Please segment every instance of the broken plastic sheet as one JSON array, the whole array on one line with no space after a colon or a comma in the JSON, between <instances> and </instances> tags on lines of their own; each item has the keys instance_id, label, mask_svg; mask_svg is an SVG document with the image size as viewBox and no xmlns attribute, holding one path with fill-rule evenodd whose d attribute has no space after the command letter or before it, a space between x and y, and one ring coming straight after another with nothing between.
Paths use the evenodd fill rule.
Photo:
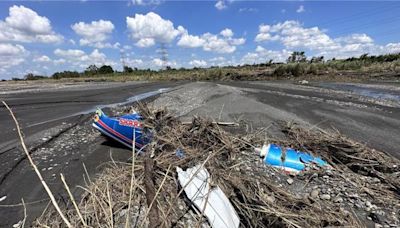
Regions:
<instances>
[{"instance_id":1,"label":"broken plastic sheet","mask_svg":"<svg viewBox=\"0 0 400 228\"><path fill-rule=\"evenodd\" d=\"M204 214L207 218L211 226L215 228L235 228L239 227L240 221L236 212L229 200L223 192L218 186L213 188L210 187L210 176L207 170L199 165L183 171L180 167L177 167L178 179L181 186L183 187L187 197L192 201L198 211L202 212L204 208Z\"/></svg>"}]
</instances>

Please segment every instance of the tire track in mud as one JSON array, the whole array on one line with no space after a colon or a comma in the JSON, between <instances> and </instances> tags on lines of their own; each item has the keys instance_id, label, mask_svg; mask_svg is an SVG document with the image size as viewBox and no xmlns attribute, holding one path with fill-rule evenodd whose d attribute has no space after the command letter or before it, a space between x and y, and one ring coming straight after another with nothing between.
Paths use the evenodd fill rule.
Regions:
<instances>
[{"instance_id":1,"label":"tire track in mud","mask_svg":"<svg viewBox=\"0 0 400 228\"><path fill-rule=\"evenodd\" d=\"M29 154L33 154L39 149L56 140L65 133L82 123L86 122L90 119L90 115L82 115L79 120L64 129L63 129L56 134L52 136L51 137L50 139L43 142L35 146L29 150ZM0 187L11 173L27 158L25 154L19 158L1 177L0 180ZM2 152L0 155L4 154L6 152L10 152L14 149L18 149L18 146L16 146L12 148Z\"/></svg>"}]
</instances>

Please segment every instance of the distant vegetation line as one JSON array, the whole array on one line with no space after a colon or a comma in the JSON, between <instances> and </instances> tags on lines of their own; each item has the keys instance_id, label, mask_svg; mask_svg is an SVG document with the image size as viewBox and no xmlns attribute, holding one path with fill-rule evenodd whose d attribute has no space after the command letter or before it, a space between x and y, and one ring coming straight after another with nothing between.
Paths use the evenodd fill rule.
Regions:
<instances>
[{"instance_id":1,"label":"distant vegetation line","mask_svg":"<svg viewBox=\"0 0 400 228\"><path fill-rule=\"evenodd\" d=\"M43 76L30 73L24 76L24 79L13 78L12 80L22 80L61 79L79 79L96 78L107 81L117 80L225 80L257 80L271 78L297 77L304 76L331 75L345 73L400 73L400 53L380 55L376 56L364 54L359 57L355 57L344 59L332 59L325 61L324 56L314 57L307 59L305 52L297 51L291 54L285 63L275 63L271 60L260 64L217 67L187 69L183 68L176 69L169 67L157 71L149 69L138 69L125 66L122 72L116 71L110 66L106 65L99 67L95 65L90 65L84 72L70 71L56 72L50 77Z\"/></svg>"}]
</instances>

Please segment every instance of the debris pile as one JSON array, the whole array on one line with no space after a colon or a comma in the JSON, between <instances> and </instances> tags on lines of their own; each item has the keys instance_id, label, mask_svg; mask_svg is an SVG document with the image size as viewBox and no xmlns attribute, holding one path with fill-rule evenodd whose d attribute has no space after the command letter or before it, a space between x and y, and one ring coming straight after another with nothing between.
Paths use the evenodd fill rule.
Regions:
<instances>
[{"instance_id":1,"label":"debris pile","mask_svg":"<svg viewBox=\"0 0 400 228\"><path fill-rule=\"evenodd\" d=\"M194 118L190 124L183 124L165 110L152 110L142 105L138 109L144 120L143 126L152 132L152 140L127 163L111 161L107 169L95 180L88 179L87 186L81 188L85 191L78 203L79 212L72 207L72 202L67 204L65 210L70 222L76 227L84 225L96 227L121 227L128 223L129 227L209 227L214 224L208 220L210 213L197 205L186 191L179 178L180 172L207 170L209 189L220 189L229 201L240 220L240 227L304 227L341 226L360 227L369 225L384 226L399 226L400 194L399 189L399 161L382 153L351 141L337 134L330 134L315 130L306 130L295 125L281 126L286 139L276 139L257 134L240 135L229 133L216 124L200 118ZM254 150L266 143L271 143L300 150L328 161L332 168L328 168L317 166L307 167L296 175L288 174L265 163ZM50 208L35 222L35 226L61 227L63 223L54 209Z\"/></svg>"}]
</instances>

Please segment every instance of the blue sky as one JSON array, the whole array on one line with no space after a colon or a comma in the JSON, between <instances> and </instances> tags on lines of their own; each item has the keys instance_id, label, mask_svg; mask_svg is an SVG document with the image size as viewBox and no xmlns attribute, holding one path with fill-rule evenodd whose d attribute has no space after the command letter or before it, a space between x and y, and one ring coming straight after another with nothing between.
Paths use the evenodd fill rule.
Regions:
<instances>
[{"instance_id":1,"label":"blue sky","mask_svg":"<svg viewBox=\"0 0 400 228\"><path fill-rule=\"evenodd\" d=\"M90 64L109 64L121 71L121 56L130 67L159 69L166 63L161 61L160 46L163 45L168 55L168 65L175 67L199 67L231 65L265 62L271 59L276 62L284 61L292 51L305 51L308 57L323 55L327 58L343 58L360 55L364 53L380 54L400 51L400 2L394 1L245 1L228 0L208 1L173 1L151 0L112 1L4 1L0 2L0 79L8 79L12 77L20 77L29 72L50 75L56 71L69 70L83 71Z\"/></svg>"}]
</instances>

